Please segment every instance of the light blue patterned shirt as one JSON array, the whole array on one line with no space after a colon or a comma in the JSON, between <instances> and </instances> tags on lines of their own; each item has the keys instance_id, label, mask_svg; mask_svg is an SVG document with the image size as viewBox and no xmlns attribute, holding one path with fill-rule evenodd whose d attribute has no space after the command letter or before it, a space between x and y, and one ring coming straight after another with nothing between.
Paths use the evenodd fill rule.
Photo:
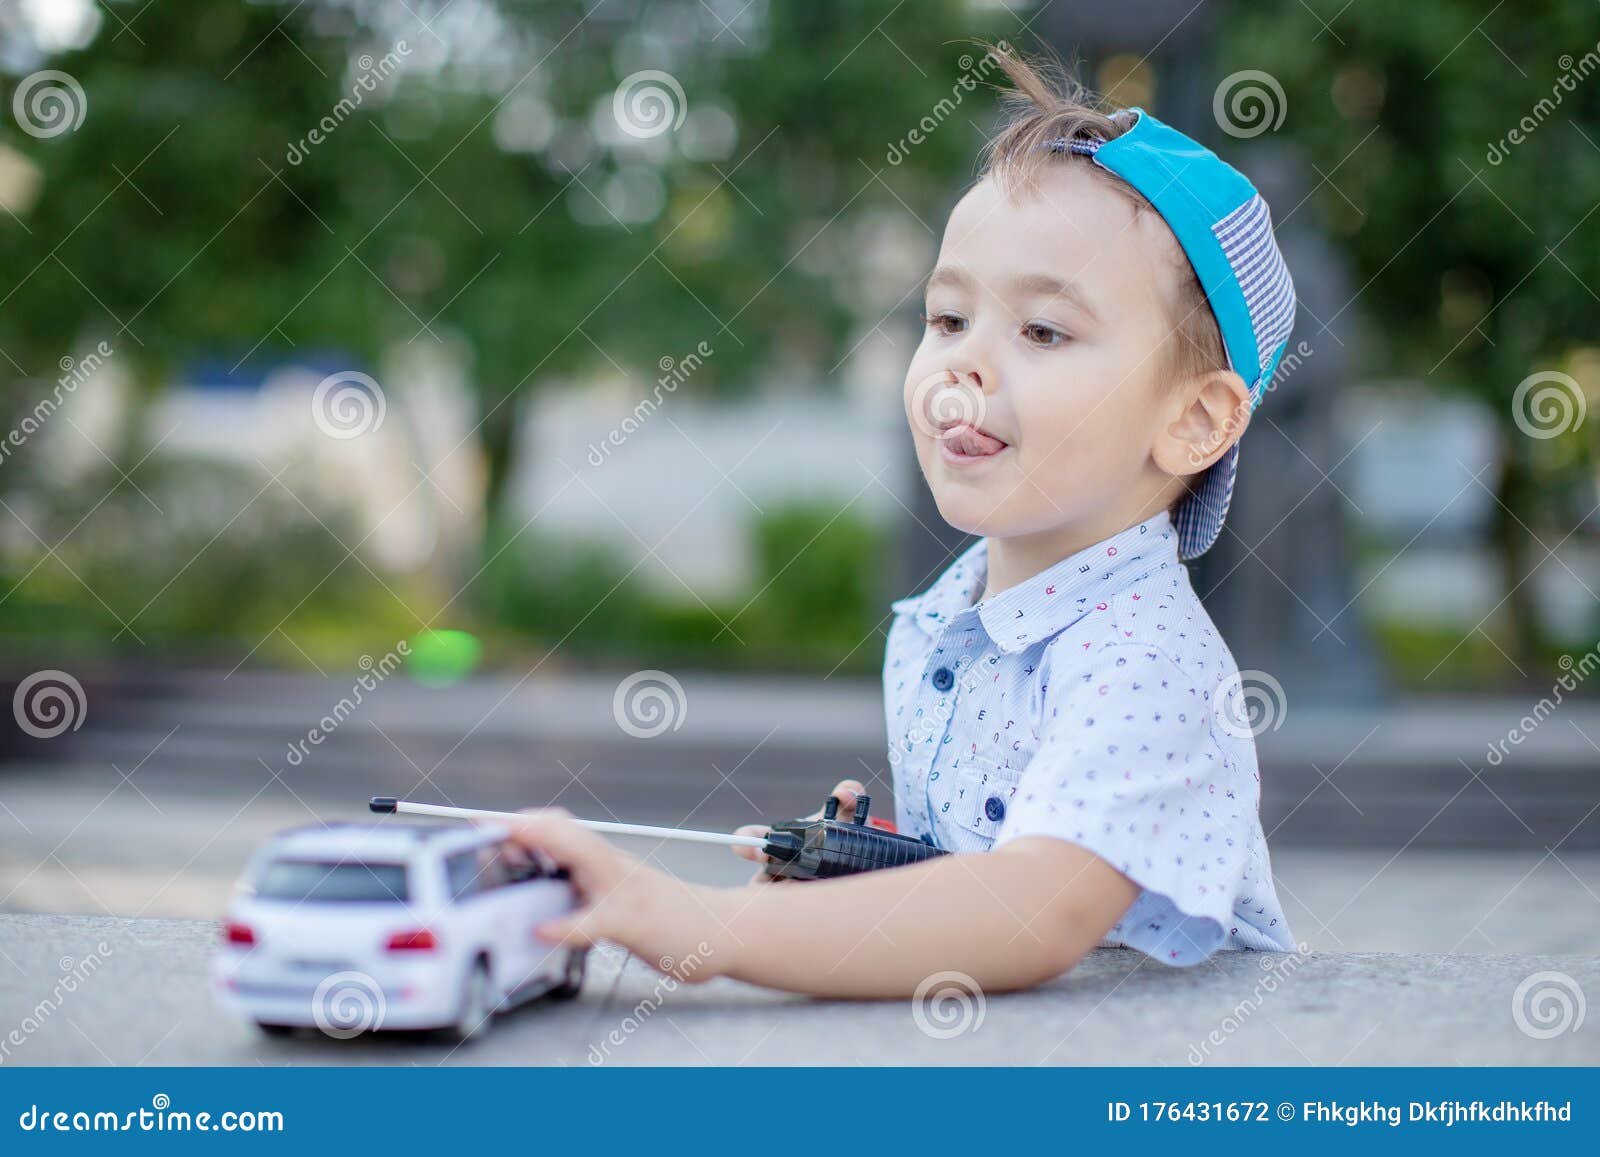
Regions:
<instances>
[{"instance_id":1,"label":"light blue patterned shirt","mask_svg":"<svg viewBox=\"0 0 1600 1157\"><path fill-rule=\"evenodd\" d=\"M1192 965L1226 949L1294 950L1295 945L1278 901L1258 811L1260 782L1253 736L1238 707L1239 677L1235 661L1189 583L1170 517L1163 512L1057 563L1028 581L972 604L987 575L986 539L966 550L922 595L895 601L884 666L885 706L899 830L954 852L984 851L1018 837L1048 834L1096 853L1140 886L1141 894L1101 945L1133 947L1171 966Z\"/></svg>"}]
</instances>

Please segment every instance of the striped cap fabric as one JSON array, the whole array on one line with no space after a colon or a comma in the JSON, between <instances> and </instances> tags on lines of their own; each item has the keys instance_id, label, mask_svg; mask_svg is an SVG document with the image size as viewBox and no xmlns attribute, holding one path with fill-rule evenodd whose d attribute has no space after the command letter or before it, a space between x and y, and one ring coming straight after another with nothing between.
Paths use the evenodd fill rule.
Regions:
<instances>
[{"instance_id":1,"label":"striped cap fabric","mask_svg":"<svg viewBox=\"0 0 1600 1157\"><path fill-rule=\"evenodd\" d=\"M1167 222L1190 261L1218 323L1230 369L1240 375L1250 392L1252 411L1262 399L1286 347L1296 313L1293 283L1274 236L1269 207L1247 178L1208 149L1138 107L1127 111L1136 119L1128 132L1108 141L1095 136L1056 139L1047 145L1051 150L1085 155L1135 188ZM1203 555L1216 541L1226 517L1237 473L1239 446L1237 442L1202 477L1174 513L1181 560Z\"/></svg>"}]
</instances>

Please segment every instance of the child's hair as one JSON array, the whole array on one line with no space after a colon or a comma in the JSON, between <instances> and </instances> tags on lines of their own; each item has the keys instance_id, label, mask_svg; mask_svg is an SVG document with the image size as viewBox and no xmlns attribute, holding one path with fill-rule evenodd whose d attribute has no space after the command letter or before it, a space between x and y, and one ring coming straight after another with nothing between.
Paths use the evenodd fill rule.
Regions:
<instances>
[{"instance_id":1,"label":"child's hair","mask_svg":"<svg viewBox=\"0 0 1600 1157\"><path fill-rule=\"evenodd\" d=\"M1065 66L1053 59L1030 62L1003 45L982 44L1008 76L1015 88L999 92L1002 109L1008 114L998 134L985 145L980 178L993 174L1007 192L1031 188L1042 169L1060 163L1079 163L1132 203L1136 214L1155 211L1139 192L1115 175L1094 164L1089 156L1049 148L1050 141L1092 138L1114 139L1131 128L1135 117L1126 110L1114 110L1088 91ZM1229 367L1219 327L1197 275L1179 247L1177 314L1174 318L1166 370L1170 381L1176 381Z\"/></svg>"}]
</instances>

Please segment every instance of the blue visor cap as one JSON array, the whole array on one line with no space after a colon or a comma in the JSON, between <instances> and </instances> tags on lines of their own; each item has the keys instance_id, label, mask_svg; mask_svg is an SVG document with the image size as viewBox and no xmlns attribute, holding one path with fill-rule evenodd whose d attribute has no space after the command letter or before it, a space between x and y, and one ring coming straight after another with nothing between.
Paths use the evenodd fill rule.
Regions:
<instances>
[{"instance_id":1,"label":"blue visor cap","mask_svg":"<svg viewBox=\"0 0 1600 1157\"><path fill-rule=\"evenodd\" d=\"M1250 391L1252 411L1260 402L1288 343L1297 304L1292 281L1274 236L1268 206L1247 178L1208 149L1139 108L1134 108L1135 123L1126 133L1106 142L1094 137L1052 142L1054 150L1083 154L1136 189L1165 220L1191 263L1218 323L1231 370L1239 374ZM1181 559L1203 555L1219 536L1228 509L1237 472L1239 447L1237 442L1204 476L1174 513Z\"/></svg>"}]
</instances>

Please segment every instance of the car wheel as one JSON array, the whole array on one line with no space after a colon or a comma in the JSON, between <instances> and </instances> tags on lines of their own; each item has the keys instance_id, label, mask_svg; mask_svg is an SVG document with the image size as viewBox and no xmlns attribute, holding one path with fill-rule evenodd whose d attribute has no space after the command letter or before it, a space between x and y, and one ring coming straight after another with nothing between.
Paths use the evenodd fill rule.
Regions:
<instances>
[{"instance_id":1,"label":"car wheel","mask_svg":"<svg viewBox=\"0 0 1600 1157\"><path fill-rule=\"evenodd\" d=\"M586 971L588 949L571 949L569 953L562 980L547 993L552 1000L567 1000L575 998L580 994Z\"/></svg>"},{"instance_id":2,"label":"car wheel","mask_svg":"<svg viewBox=\"0 0 1600 1157\"><path fill-rule=\"evenodd\" d=\"M489 999L489 974L487 962L479 957L469 968L463 982L458 1007L457 1020L448 1027L448 1034L459 1043L483 1037L489 1031L492 1011Z\"/></svg>"},{"instance_id":3,"label":"car wheel","mask_svg":"<svg viewBox=\"0 0 1600 1157\"><path fill-rule=\"evenodd\" d=\"M292 1035L294 1031L294 1026L285 1024L257 1021L256 1026L262 1033L270 1037L286 1037Z\"/></svg>"}]
</instances>

